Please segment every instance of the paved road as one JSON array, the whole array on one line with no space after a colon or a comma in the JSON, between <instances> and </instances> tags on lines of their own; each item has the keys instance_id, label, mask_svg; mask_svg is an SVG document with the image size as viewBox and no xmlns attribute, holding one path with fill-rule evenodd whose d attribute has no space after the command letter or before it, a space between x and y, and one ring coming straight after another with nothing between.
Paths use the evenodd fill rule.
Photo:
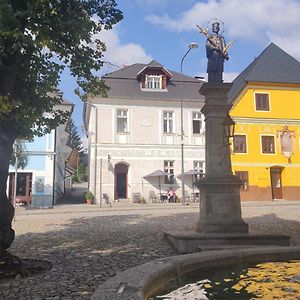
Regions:
<instances>
[{"instance_id":1,"label":"paved road","mask_svg":"<svg viewBox=\"0 0 300 300\"><path fill-rule=\"evenodd\" d=\"M53 266L51 271L33 277L0 282L0 299L88 299L100 284L118 272L160 257L176 255L170 247L162 238L164 231L178 229L191 229L199 217L198 204L192 204L186 207L179 204L161 204L151 205L131 204L123 202L117 202L111 207L90 206L83 204L59 205L51 209L45 209L27 210L22 207L16 208L16 219L13 225L16 231L16 239L10 251L22 258L32 258L50 261ZM300 202L249 202L241 204L244 218L249 225L251 232L262 233L282 233L291 235L293 244L300 245Z\"/></svg>"},{"instance_id":2,"label":"paved road","mask_svg":"<svg viewBox=\"0 0 300 300\"><path fill-rule=\"evenodd\" d=\"M88 185L87 182L83 182L81 183L74 183L72 188L69 193L68 193L60 199L59 200L57 204L58 205L62 205L69 204L67 205L78 204L84 204L85 202L85 193L86 195Z\"/></svg>"}]
</instances>

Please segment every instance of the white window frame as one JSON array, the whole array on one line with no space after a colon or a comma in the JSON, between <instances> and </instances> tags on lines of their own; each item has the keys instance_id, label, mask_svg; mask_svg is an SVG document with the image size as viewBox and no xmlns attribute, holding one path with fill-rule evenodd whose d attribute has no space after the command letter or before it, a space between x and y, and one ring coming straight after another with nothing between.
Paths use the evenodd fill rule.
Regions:
<instances>
[{"instance_id":1,"label":"white window frame","mask_svg":"<svg viewBox=\"0 0 300 300\"><path fill-rule=\"evenodd\" d=\"M174 134L175 126L175 124L174 111L163 111L163 133L166 134ZM167 123L167 131L165 131L165 119ZM172 114L172 116L167 115L165 118L165 114ZM171 127L173 128L170 128Z\"/></svg>"},{"instance_id":2,"label":"white window frame","mask_svg":"<svg viewBox=\"0 0 300 300\"><path fill-rule=\"evenodd\" d=\"M200 178L197 178L197 175L195 175L196 178L194 179L198 180L204 176L205 172L205 162L202 160L196 160L198 161L193 161L193 170L199 172L200 174Z\"/></svg>"},{"instance_id":3,"label":"white window frame","mask_svg":"<svg viewBox=\"0 0 300 300\"><path fill-rule=\"evenodd\" d=\"M276 136L273 134L260 134L260 146L261 154L264 155L276 155L277 150L276 147ZM274 153L267 153L263 152L262 143L262 137L264 136L272 136L274 139Z\"/></svg>"},{"instance_id":4,"label":"white window frame","mask_svg":"<svg viewBox=\"0 0 300 300\"><path fill-rule=\"evenodd\" d=\"M162 75L146 75L145 84L145 88L148 90L161 90L162 88Z\"/></svg>"},{"instance_id":5,"label":"white window frame","mask_svg":"<svg viewBox=\"0 0 300 300\"><path fill-rule=\"evenodd\" d=\"M243 155L248 154L248 138L247 134L243 133L234 133L234 136L245 136L246 144L246 152L235 152L234 145L234 140L232 143L232 152L235 154Z\"/></svg>"},{"instance_id":6,"label":"white window frame","mask_svg":"<svg viewBox=\"0 0 300 300\"><path fill-rule=\"evenodd\" d=\"M202 115L200 111L192 111L192 134L195 135L203 134L204 133L203 126L203 122ZM194 133L194 121L198 121L200 122L199 131L198 133ZM195 115L197 114L197 116L193 116Z\"/></svg>"},{"instance_id":7,"label":"white window frame","mask_svg":"<svg viewBox=\"0 0 300 300\"><path fill-rule=\"evenodd\" d=\"M247 175L247 180L243 182L241 187L240 190L243 191L249 191L249 171L247 170L236 170L235 173L235 175L239 177L242 181L243 180L239 174L244 173L248 174Z\"/></svg>"},{"instance_id":8,"label":"white window frame","mask_svg":"<svg viewBox=\"0 0 300 300\"><path fill-rule=\"evenodd\" d=\"M175 161L173 160L164 160L164 171L172 175L170 176L165 176L164 184L175 184L175 176L174 178L175 167L174 169ZM172 163L172 167L171 165Z\"/></svg>"},{"instance_id":9,"label":"white window frame","mask_svg":"<svg viewBox=\"0 0 300 300\"><path fill-rule=\"evenodd\" d=\"M270 93L268 92L254 92L254 106L255 112L267 113L271 112L271 100ZM256 105L256 94L266 94L268 95L269 105L269 110L257 110Z\"/></svg>"},{"instance_id":10,"label":"white window frame","mask_svg":"<svg viewBox=\"0 0 300 300\"><path fill-rule=\"evenodd\" d=\"M117 133L129 133L129 114L128 109L124 108L118 108L116 112L116 129ZM119 120L123 120L125 119L126 121L126 128L123 130L119 130ZM126 112L126 114L123 113Z\"/></svg>"}]
</instances>

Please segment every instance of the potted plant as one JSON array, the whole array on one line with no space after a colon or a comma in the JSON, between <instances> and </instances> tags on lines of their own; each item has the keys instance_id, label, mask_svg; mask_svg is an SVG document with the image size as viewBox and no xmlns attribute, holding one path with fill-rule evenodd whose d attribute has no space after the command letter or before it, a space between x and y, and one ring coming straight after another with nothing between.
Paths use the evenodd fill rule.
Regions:
<instances>
[{"instance_id":1,"label":"potted plant","mask_svg":"<svg viewBox=\"0 0 300 300\"><path fill-rule=\"evenodd\" d=\"M94 196L92 192L90 191L89 190L86 194L85 199L86 197L86 203L89 204L93 204L94 200Z\"/></svg>"}]
</instances>

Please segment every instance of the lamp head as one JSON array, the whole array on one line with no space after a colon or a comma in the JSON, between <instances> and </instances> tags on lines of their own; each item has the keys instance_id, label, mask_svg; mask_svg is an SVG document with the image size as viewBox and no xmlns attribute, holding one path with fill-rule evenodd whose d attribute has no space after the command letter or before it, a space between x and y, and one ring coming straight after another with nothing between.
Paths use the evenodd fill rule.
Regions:
<instances>
[{"instance_id":1,"label":"lamp head","mask_svg":"<svg viewBox=\"0 0 300 300\"><path fill-rule=\"evenodd\" d=\"M198 44L195 42L193 42L188 45L188 46L190 49L194 49L198 48Z\"/></svg>"},{"instance_id":2,"label":"lamp head","mask_svg":"<svg viewBox=\"0 0 300 300\"><path fill-rule=\"evenodd\" d=\"M232 119L228 113L227 117L226 117L224 122L226 135L227 138L233 138L234 136L235 127L235 123Z\"/></svg>"}]
</instances>

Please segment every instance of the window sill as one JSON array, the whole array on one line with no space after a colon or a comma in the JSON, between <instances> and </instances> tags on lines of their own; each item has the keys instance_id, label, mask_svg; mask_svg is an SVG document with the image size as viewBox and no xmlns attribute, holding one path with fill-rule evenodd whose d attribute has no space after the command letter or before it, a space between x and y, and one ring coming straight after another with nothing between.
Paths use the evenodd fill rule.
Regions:
<instances>
[{"instance_id":1,"label":"window sill","mask_svg":"<svg viewBox=\"0 0 300 300\"><path fill-rule=\"evenodd\" d=\"M168 92L168 89L155 89L141 88L141 91L150 92Z\"/></svg>"}]
</instances>

